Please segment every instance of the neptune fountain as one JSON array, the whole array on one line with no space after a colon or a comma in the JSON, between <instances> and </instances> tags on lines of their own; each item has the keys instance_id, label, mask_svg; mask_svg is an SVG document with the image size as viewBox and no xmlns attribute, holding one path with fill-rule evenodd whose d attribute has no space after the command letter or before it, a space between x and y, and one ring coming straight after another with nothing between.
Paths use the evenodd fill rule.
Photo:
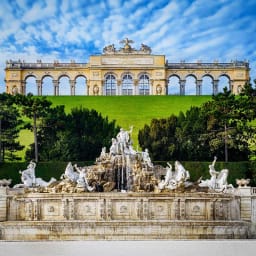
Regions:
<instances>
[{"instance_id":1,"label":"neptune fountain","mask_svg":"<svg viewBox=\"0 0 256 256\"><path fill-rule=\"evenodd\" d=\"M113 140L109 150L104 147L93 165L87 166L80 166L69 162L59 180L52 178L47 182L35 175L36 162L31 161L26 169L20 172L22 182L9 189L10 181L5 179L0 184L0 240L122 240L180 239L240 239L256 237L256 191L248 185L249 179L242 179L237 181L238 189L227 183L228 169L215 171L216 156L209 166L210 179L201 178L195 182L190 181L190 174L179 161L175 161L174 166L168 163L166 167L152 164L148 150L138 151L133 148L131 137L132 127L129 131L122 129Z\"/></svg>"},{"instance_id":2,"label":"neptune fountain","mask_svg":"<svg viewBox=\"0 0 256 256\"><path fill-rule=\"evenodd\" d=\"M218 172L213 168L217 159L215 156L213 163L209 167L209 172L211 176L211 180L200 180L196 182L189 181L190 177L189 171L185 169L179 161L175 161L174 169L172 172L172 165L168 162L166 168L154 166L151 160L147 149L141 152L134 150L131 139L132 126L129 132L121 128L116 137L112 139L112 144L107 152L106 147L102 148L101 154L96 160L94 165L81 167L76 164L68 163L64 173L61 176L59 181L53 178L48 182L35 177L35 171L36 163L31 161L26 170L20 172L23 184L18 184L14 187L26 187L26 191L49 192L108 192L112 191L123 192L153 192L157 193L169 191L200 191L200 188L206 188L212 191L219 192L227 192L234 187L227 183L228 171L227 169ZM163 175L166 178L162 179Z\"/></svg>"}]
</instances>

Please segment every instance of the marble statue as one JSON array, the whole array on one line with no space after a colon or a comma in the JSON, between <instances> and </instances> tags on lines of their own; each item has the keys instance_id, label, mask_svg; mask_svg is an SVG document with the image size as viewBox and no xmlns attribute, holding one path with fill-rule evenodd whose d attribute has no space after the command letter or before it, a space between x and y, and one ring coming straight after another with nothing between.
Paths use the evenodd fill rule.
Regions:
<instances>
[{"instance_id":1,"label":"marble statue","mask_svg":"<svg viewBox=\"0 0 256 256\"><path fill-rule=\"evenodd\" d=\"M110 148L110 155L113 156L117 154L118 154L119 149L118 148L118 144L116 139L114 138L112 138L112 144Z\"/></svg>"},{"instance_id":2,"label":"marble statue","mask_svg":"<svg viewBox=\"0 0 256 256\"><path fill-rule=\"evenodd\" d=\"M21 178L22 184L18 184L13 187L15 188L24 187L28 188L33 187L45 187L56 181L56 179L55 178L51 178L49 182L44 181L42 178L36 178L35 173L36 162L31 161L30 162L26 169L18 172L21 174Z\"/></svg>"},{"instance_id":3,"label":"marble statue","mask_svg":"<svg viewBox=\"0 0 256 256\"><path fill-rule=\"evenodd\" d=\"M168 167L166 169L166 173L165 180L160 182L158 186L159 189L161 190L165 189L170 190L172 190L180 188L184 188L189 186L193 183L187 181L190 179L190 175L189 172L185 169L179 161L175 161L175 170L176 171L172 172L172 167L170 163L167 163Z\"/></svg>"},{"instance_id":4,"label":"marble statue","mask_svg":"<svg viewBox=\"0 0 256 256\"><path fill-rule=\"evenodd\" d=\"M204 187L206 186L210 188L211 189L215 189L216 187L217 175L220 173L215 170L215 165L217 158L216 156L215 156L213 161L211 165L209 165L209 173L211 177L210 179L205 180L201 180L201 184L200 182L199 186Z\"/></svg>"},{"instance_id":5,"label":"marble statue","mask_svg":"<svg viewBox=\"0 0 256 256\"><path fill-rule=\"evenodd\" d=\"M71 161L67 165L64 172L61 176L59 181L53 180L52 178L50 182L43 181L41 178L36 178L35 173L36 162L31 161L25 170L21 172L21 179L23 183L16 185L16 187L35 188L36 192L38 187L44 187L39 191L54 193L63 192L68 193L93 192L109 192L114 190L124 192L130 191L135 192L151 192L172 191L176 190L181 191L197 190L202 191L201 186L219 192L224 192L231 188L231 185L227 183L228 172L227 168L218 172L215 170L216 156L209 166L210 179L205 180L195 183L189 182L190 174L179 161L175 161L174 167L168 162L166 168L153 165L147 147L143 152L136 151L133 147L131 137L133 126L128 130L121 128L116 137L112 139L112 143L108 151L106 147L102 147L100 155L96 160L94 165L79 167L76 164L72 165Z\"/></svg>"},{"instance_id":6,"label":"marble statue","mask_svg":"<svg viewBox=\"0 0 256 256\"><path fill-rule=\"evenodd\" d=\"M228 184L227 180L229 171L228 169L224 169L219 172L215 170L215 166L214 168L217 158L218 157L214 157L214 159L211 165L209 165L209 173L211 176L211 178L209 179L203 180L199 183L199 187L208 187L208 188L217 192L225 192L229 189L233 189L233 185L232 184Z\"/></svg>"},{"instance_id":7,"label":"marble statue","mask_svg":"<svg viewBox=\"0 0 256 256\"><path fill-rule=\"evenodd\" d=\"M85 190L90 192L94 190L94 188L90 186L89 186L86 176L86 167L78 167L76 163L74 166L74 167L77 171L79 174L79 176L77 180L76 179L77 185L78 186L76 187L81 188Z\"/></svg>"},{"instance_id":8,"label":"marble statue","mask_svg":"<svg viewBox=\"0 0 256 256\"><path fill-rule=\"evenodd\" d=\"M153 168L153 165L150 158L149 153L147 147L143 153L142 151L142 157L143 161L148 167Z\"/></svg>"},{"instance_id":9,"label":"marble statue","mask_svg":"<svg viewBox=\"0 0 256 256\"><path fill-rule=\"evenodd\" d=\"M118 150L119 148L121 154L126 153L126 154L133 153L132 151L131 153L131 146L132 144L131 139L131 135L133 128L132 126L131 126L129 131L126 131L122 128L120 128L120 132L118 133L116 137L118 146Z\"/></svg>"},{"instance_id":10,"label":"marble statue","mask_svg":"<svg viewBox=\"0 0 256 256\"><path fill-rule=\"evenodd\" d=\"M66 167L64 174L61 175L61 179L68 179L73 182L76 182L78 179L79 175L80 174L75 171L74 170L74 169L71 162L70 161Z\"/></svg>"}]
</instances>

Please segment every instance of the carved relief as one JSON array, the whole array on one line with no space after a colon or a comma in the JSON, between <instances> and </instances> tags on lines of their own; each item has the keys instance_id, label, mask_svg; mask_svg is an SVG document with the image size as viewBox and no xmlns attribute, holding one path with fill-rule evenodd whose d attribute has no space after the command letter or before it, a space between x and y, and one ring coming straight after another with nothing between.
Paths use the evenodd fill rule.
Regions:
<instances>
[{"instance_id":1,"label":"carved relief","mask_svg":"<svg viewBox=\"0 0 256 256\"><path fill-rule=\"evenodd\" d=\"M49 206L48 208L48 212L52 213L53 211L54 213L54 207L53 206Z\"/></svg>"},{"instance_id":2,"label":"carved relief","mask_svg":"<svg viewBox=\"0 0 256 256\"><path fill-rule=\"evenodd\" d=\"M197 205L195 205L192 209L192 215L200 215L200 207Z\"/></svg>"},{"instance_id":3,"label":"carved relief","mask_svg":"<svg viewBox=\"0 0 256 256\"><path fill-rule=\"evenodd\" d=\"M121 205L119 211L120 214L127 214L128 213L128 209L126 205Z\"/></svg>"}]
</instances>

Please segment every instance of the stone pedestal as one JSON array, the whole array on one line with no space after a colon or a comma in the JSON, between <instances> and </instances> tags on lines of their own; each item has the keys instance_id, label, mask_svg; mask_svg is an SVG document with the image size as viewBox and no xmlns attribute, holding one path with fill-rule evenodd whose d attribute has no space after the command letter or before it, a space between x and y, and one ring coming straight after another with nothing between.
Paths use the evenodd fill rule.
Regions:
<instances>
[{"instance_id":1,"label":"stone pedestal","mask_svg":"<svg viewBox=\"0 0 256 256\"><path fill-rule=\"evenodd\" d=\"M0 187L0 221L6 221L7 219L7 188L3 187Z\"/></svg>"},{"instance_id":2,"label":"stone pedestal","mask_svg":"<svg viewBox=\"0 0 256 256\"><path fill-rule=\"evenodd\" d=\"M240 187L236 190L238 190L238 193L241 197L240 209L241 215L241 219L244 220L251 221L252 215L252 200L251 191L251 187Z\"/></svg>"},{"instance_id":3,"label":"stone pedestal","mask_svg":"<svg viewBox=\"0 0 256 256\"><path fill-rule=\"evenodd\" d=\"M173 192L167 193L119 193L115 192L105 193L25 193L21 190L1 190L1 202L0 240L100 240L141 240L164 239L228 239L232 238L239 239L251 238L251 223L245 220L246 214L241 221L240 210L240 197L235 195L215 193L177 193Z\"/></svg>"}]
</instances>

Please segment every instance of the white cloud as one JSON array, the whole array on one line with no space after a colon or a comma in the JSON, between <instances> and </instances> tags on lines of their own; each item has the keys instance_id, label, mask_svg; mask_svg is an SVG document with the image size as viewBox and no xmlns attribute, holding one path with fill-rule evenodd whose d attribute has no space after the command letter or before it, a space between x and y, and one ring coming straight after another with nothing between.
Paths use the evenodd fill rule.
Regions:
<instances>
[{"instance_id":1,"label":"white cloud","mask_svg":"<svg viewBox=\"0 0 256 256\"><path fill-rule=\"evenodd\" d=\"M256 26L255 19L256 15L253 11L256 6L256 1L230 0L207 1L201 0L190 1L186 0L128 0L124 1L118 0L106 0L102 1L92 0L83 1L79 0L43 0L37 1L15 0L0 0L0 49L1 53L0 66L0 85L4 83L4 69L6 59L23 59L27 61L35 61L39 58L45 61L57 59L68 62L71 58L81 62L87 62L90 54L101 52L105 45L114 43L117 49L122 46L118 42L126 37L136 41L133 46L137 48L143 43L149 45L155 54L165 54L168 60L177 62L184 58L187 62L199 59L212 62L216 58L220 61L229 61L233 59L248 59L251 63L251 74L255 77L256 56L254 39L256 35Z\"/></svg>"}]
</instances>

